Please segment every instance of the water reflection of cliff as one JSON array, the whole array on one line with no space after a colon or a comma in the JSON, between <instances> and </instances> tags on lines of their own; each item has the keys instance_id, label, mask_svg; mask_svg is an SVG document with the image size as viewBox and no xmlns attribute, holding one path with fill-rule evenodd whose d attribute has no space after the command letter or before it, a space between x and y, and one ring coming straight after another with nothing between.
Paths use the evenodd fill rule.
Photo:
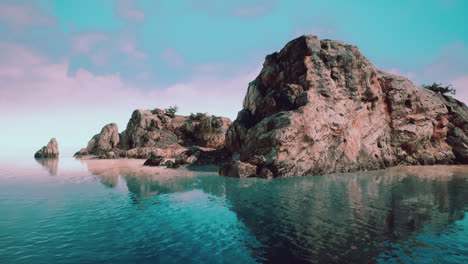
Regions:
<instances>
[{"instance_id":1,"label":"water reflection of cliff","mask_svg":"<svg viewBox=\"0 0 468 264\"><path fill-rule=\"evenodd\" d=\"M59 159L57 158L53 159L35 159L36 161L37 162L45 168L46 168L51 176L56 176L58 172L58 167Z\"/></svg>"},{"instance_id":2,"label":"water reflection of cliff","mask_svg":"<svg viewBox=\"0 0 468 264\"><path fill-rule=\"evenodd\" d=\"M162 167L144 167L141 160L122 159L118 160L81 160L81 162L86 164L88 171L94 175L107 187L113 188L117 186L119 179L123 179L132 196L133 201L137 203L153 196L178 192L189 191L195 189L202 189L206 192L220 196L223 191L223 185L219 183L220 177L201 177L204 176L212 176L218 174L211 171L207 171L197 172L184 169L183 168L175 170Z\"/></svg>"},{"instance_id":3,"label":"water reflection of cliff","mask_svg":"<svg viewBox=\"0 0 468 264\"><path fill-rule=\"evenodd\" d=\"M436 233L463 217L468 204L468 166L400 167L381 171L328 175L324 176L268 180L260 179L237 179L214 176L214 173L206 173L158 168L148 168L132 163L124 165L121 160L112 165L107 161L88 162L88 169L107 186L115 187L120 179L124 180L134 203L139 205L144 200L161 195L198 189L210 195L225 197L230 209L264 247L253 250L259 261L274 263L374 263L376 258L384 252L388 252L390 244L404 244L411 248L422 245L415 237L428 229Z\"/></svg>"},{"instance_id":4,"label":"water reflection of cliff","mask_svg":"<svg viewBox=\"0 0 468 264\"><path fill-rule=\"evenodd\" d=\"M388 248L389 244L405 243L411 248L418 245L419 241L412 239L424 229L444 228L455 221L463 218L465 209L468 205L468 184L467 180L468 167L412 167L394 168L382 171L264 181L247 179L226 185L226 196L234 211L251 232L265 247L257 255L269 263L374 263L376 257ZM431 230L436 233L440 230Z\"/></svg>"}]
</instances>

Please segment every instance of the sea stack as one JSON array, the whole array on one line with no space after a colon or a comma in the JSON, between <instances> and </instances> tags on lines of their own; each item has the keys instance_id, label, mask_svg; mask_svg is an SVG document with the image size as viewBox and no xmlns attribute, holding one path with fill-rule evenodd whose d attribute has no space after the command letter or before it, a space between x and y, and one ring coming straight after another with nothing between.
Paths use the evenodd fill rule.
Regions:
<instances>
[{"instance_id":1,"label":"sea stack","mask_svg":"<svg viewBox=\"0 0 468 264\"><path fill-rule=\"evenodd\" d=\"M58 158L59 154L58 143L56 139L54 138L52 138L47 145L43 147L35 153L34 157L37 158Z\"/></svg>"},{"instance_id":2,"label":"sea stack","mask_svg":"<svg viewBox=\"0 0 468 264\"><path fill-rule=\"evenodd\" d=\"M223 165L220 171L221 175L235 177L286 177L380 169L392 166L468 163L468 109L465 104L447 96L416 86L406 78L378 70L361 53L357 47L340 41L322 40L315 36L305 35L291 41L280 51L267 56L259 76L249 84L242 109L227 131L225 145L231 156L231 160Z\"/></svg>"}]
</instances>

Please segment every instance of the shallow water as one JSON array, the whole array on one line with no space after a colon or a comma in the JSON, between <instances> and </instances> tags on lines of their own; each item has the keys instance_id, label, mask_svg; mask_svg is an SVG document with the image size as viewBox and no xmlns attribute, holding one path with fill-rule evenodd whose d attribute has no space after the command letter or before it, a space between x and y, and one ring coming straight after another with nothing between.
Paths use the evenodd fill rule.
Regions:
<instances>
[{"instance_id":1,"label":"shallow water","mask_svg":"<svg viewBox=\"0 0 468 264\"><path fill-rule=\"evenodd\" d=\"M160 169L142 167L143 160L76 160L72 158L42 161L27 158L18 160L2 160L0 168L0 263L424 263L468 263L468 221L466 215L468 208L468 166L399 167L380 171L284 179L234 179L217 176L216 172Z\"/></svg>"}]
</instances>

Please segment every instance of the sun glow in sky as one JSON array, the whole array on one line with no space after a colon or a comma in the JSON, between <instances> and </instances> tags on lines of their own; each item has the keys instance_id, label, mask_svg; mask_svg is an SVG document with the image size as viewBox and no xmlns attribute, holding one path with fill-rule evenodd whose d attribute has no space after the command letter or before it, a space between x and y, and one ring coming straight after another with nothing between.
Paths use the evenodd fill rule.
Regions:
<instances>
[{"instance_id":1,"label":"sun glow in sky","mask_svg":"<svg viewBox=\"0 0 468 264\"><path fill-rule=\"evenodd\" d=\"M1 0L0 5L0 120L2 124L0 143L4 151L25 148L37 149L46 144L51 137L57 137L60 146L84 147L89 139L107 123L116 122L122 132L133 110L137 108L151 109L178 105L182 113L205 112L234 118L241 105L248 83L259 73L265 55L281 49L288 41L302 34L315 34L323 38L337 39L356 45L379 69L408 77L417 84L440 82L453 85L457 90L457 98L468 103L468 1L458 0L336 1L242 0L238 1L194 0L115 0L79 0L73 1L53 0Z\"/></svg>"}]
</instances>

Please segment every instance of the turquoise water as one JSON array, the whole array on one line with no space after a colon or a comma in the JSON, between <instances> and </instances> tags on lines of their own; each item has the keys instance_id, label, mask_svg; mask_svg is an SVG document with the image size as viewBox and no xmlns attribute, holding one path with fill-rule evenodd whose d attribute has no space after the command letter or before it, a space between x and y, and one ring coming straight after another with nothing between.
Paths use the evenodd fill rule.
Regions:
<instances>
[{"instance_id":1,"label":"turquoise water","mask_svg":"<svg viewBox=\"0 0 468 264\"><path fill-rule=\"evenodd\" d=\"M224 178L211 171L197 171L158 169L141 167L143 160L77 160L70 158L42 161L26 158L21 160L3 161L0 167L0 263L468 263L468 221L466 215L468 208L468 166L399 167L380 171L273 180Z\"/></svg>"}]
</instances>

